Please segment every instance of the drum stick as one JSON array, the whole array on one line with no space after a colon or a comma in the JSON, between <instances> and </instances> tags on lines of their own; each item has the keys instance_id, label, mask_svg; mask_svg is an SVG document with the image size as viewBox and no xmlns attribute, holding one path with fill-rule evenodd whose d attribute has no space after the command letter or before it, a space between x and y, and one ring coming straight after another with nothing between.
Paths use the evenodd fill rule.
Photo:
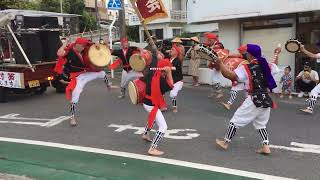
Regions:
<instances>
[{"instance_id":1,"label":"drum stick","mask_svg":"<svg viewBox=\"0 0 320 180\"><path fill-rule=\"evenodd\" d=\"M165 70L165 68L150 68L150 70L155 71L156 71L159 70L157 71L164 70ZM171 67L171 70L176 70L176 67Z\"/></svg>"}]
</instances>

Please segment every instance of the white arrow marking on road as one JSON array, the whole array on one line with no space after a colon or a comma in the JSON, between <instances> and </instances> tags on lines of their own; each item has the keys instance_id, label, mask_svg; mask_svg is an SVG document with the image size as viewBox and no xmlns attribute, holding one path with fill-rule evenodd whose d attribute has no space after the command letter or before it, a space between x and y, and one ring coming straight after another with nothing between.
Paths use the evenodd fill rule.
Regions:
<instances>
[{"instance_id":1,"label":"white arrow marking on road","mask_svg":"<svg viewBox=\"0 0 320 180\"><path fill-rule=\"evenodd\" d=\"M17 114L14 113L10 114L0 116L0 119L6 119L6 121L0 121L0 123L5 124L16 124L31 125L35 125L43 127L51 127L56 125L70 118L69 116L61 116L57 118L52 119L40 118L31 118L17 117L21 114ZM9 120L17 120L15 121L7 121Z\"/></svg>"},{"instance_id":2,"label":"white arrow marking on road","mask_svg":"<svg viewBox=\"0 0 320 180\"><path fill-rule=\"evenodd\" d=\"M303 152L311 153L320 154L320 145L308 144L299 143L295 142L291 142L290 145L293 146L297 146L295 147L278 146L276 145L270 145L271 148L278 149L286 150L290 151Z\"/></svg>"},{"instance_id":3,"label":"white arrow marking on road","mask_svg":"<svg viewBox=\"0 0 320 180\"><path fill-rule=\"evenodd\" d=\"M200 136L200 134L196 133L187 133L190 132L196 132L196 130L194 129L169 129L171 130L167 130L164 136L165 138L174 139L184 140L189 139L195 138ZM111 124L107 127L111 127L118 128L114 131L117 132L122 132L126 130L137 130L133 133L140 135L144 133L145 128L143 127L135 127L129 124L130 125L121 125ZM179 135L179 133L185 133L185 135ZM151 130L151 131L156 132L155 130Z\"/></svg>"}]
</instances>

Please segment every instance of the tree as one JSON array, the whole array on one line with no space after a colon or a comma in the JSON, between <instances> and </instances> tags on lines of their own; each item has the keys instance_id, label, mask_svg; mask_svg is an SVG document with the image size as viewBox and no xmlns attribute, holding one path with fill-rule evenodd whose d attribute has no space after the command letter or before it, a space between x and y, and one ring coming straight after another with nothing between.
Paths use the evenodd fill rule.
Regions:
<instances>
[{"instance_id":1,"label":"tree","mask_svg":"<svg viewBox=\"0 0 320 180\"><path fill-rule=\"evenodd\" d=\"M91 14L85 11L83 11L83 13L81 17L80 18L80 23L79 21L80 27L80 31L83 31L96 30L97 26L96 28L96 21L95 17Z\"/></svg>"},{"instance_id":2,"label":"tree","mask_svg":"<svg viewBox=\"0 0 320 180\"><path fill-rule=\"evenodd\" d=\"M139 41L139 26L128 26L126 27L127 31L127 36L130 41L140 42Z\"/></svg>"},{"instance_id":3,"label":"tree","mask_svg":"<svg viewBox=\"0 0 320 180\"><path fill-rule=\"evenodd\" d=\"M84 0L65 0L64 3L64 11L71 14L75 14L82 15L83 13L84 10L85 12L85 7Z\"/></svg>"},{"instance_id":4,"label":"tree","mask_svg":"<svg viewBox=\"0 0 320 180\"><path fill-rule=\"evenodd\" d=\"M38 10L39 8L39 3L38 1L34 1L18 0L1 0L0 3L0 9L21 9L34 10Z\"/></svg>"},{"instance_id":5,"label":"tree","mask_svg":"<svg viewBox=\"0 0 320 180\"><path fill-rule=\"evenodd\" d=\"M44 11L55 12L60 12L60 1L58 0L41 0L40 3L40 10Z\"/></svg>"}]
</instances>

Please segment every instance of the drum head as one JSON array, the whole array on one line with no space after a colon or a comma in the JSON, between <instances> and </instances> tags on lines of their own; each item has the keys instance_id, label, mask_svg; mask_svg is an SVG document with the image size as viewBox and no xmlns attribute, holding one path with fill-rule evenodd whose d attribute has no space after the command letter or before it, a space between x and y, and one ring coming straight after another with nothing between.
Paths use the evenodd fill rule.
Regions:
<instances>
[{"instance_id":1,"label":"drum head","mask_svg":"<svg viewBox=\"0 0 320 180\"><path fill-rule=\"evenodd\" d=\"M141 57L140 54L133 54L130 58L129 63L133 70L136 71L140 72L144 70L146 66L146 60L145 62L144 58Z\"/></svg>"},{"instance_id":2,"label":"drum head","mask_svg":"<svg viewBox=\"0 0 320 180\"><path fill-rule=\"evenodd\" d=\"M297 40L290 40L286 43L285 47L288 52L295 53L299 51L300 49L300 42Z\"/></svg>"},{"instance_id":3,"label":"drum head","mask_svg":"<svg viewBox=\"0 0 320 180\"><path fill-rule=\"evenodd\" d=\"M128 85L128 90L130 99L133 105L134 103L135 105L138 104L138 94L137 89L134 82L132 81L130 81Z\"/></svg>"},{"instance_id":4,"label":"drum head","mask_svg":"<svg viewBox=\"0 0 320 180\"><path fill-rule=\"evenodd\" d=\"M99 45L95 44L89 48L88 55L90 61L94 66L99 67L104 67L108 66L110 62L112 57L111 54L110 50L104 45L100 44Z\"/></svg>"}]
</instances>

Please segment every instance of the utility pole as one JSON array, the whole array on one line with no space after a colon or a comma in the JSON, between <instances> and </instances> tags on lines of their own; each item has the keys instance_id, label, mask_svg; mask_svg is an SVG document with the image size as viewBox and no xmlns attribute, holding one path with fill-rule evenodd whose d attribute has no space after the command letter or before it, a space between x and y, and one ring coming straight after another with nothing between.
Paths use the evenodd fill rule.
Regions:
<instances>
[{"instance_id":1,"label":"utility pole","mask_svg":"<svg viewBox=\"0 0 320 180\"><path fill-rule=\"evenodd\" d=\"M100 20L99 15L98 2L97 1L99 0L95 0L95 7L96 17L97 29L100 30Z\"/></svg>"},{"instance_id":2,"label":"utility pole","mask_svg":"<svg viewBox=\"0 0 320 180\"><path fill-rule=\"evenodd\" d=\"M60 0L60 12L63 13L63 4L62 1L64 0Z\"/></svg>"},{"instance_id":3,"label":"utility pole","mask_svg":"<svg viewBox=\"0 0 320 180\"><path fill-rule=\"evenodd\" d=\"M125 14L125 10L124 5L125 7L124 0L121 0L122 6L122 10L119 10L119 22L121 37L127 37L126 26Z\"/></svg>"}]
</instances>

